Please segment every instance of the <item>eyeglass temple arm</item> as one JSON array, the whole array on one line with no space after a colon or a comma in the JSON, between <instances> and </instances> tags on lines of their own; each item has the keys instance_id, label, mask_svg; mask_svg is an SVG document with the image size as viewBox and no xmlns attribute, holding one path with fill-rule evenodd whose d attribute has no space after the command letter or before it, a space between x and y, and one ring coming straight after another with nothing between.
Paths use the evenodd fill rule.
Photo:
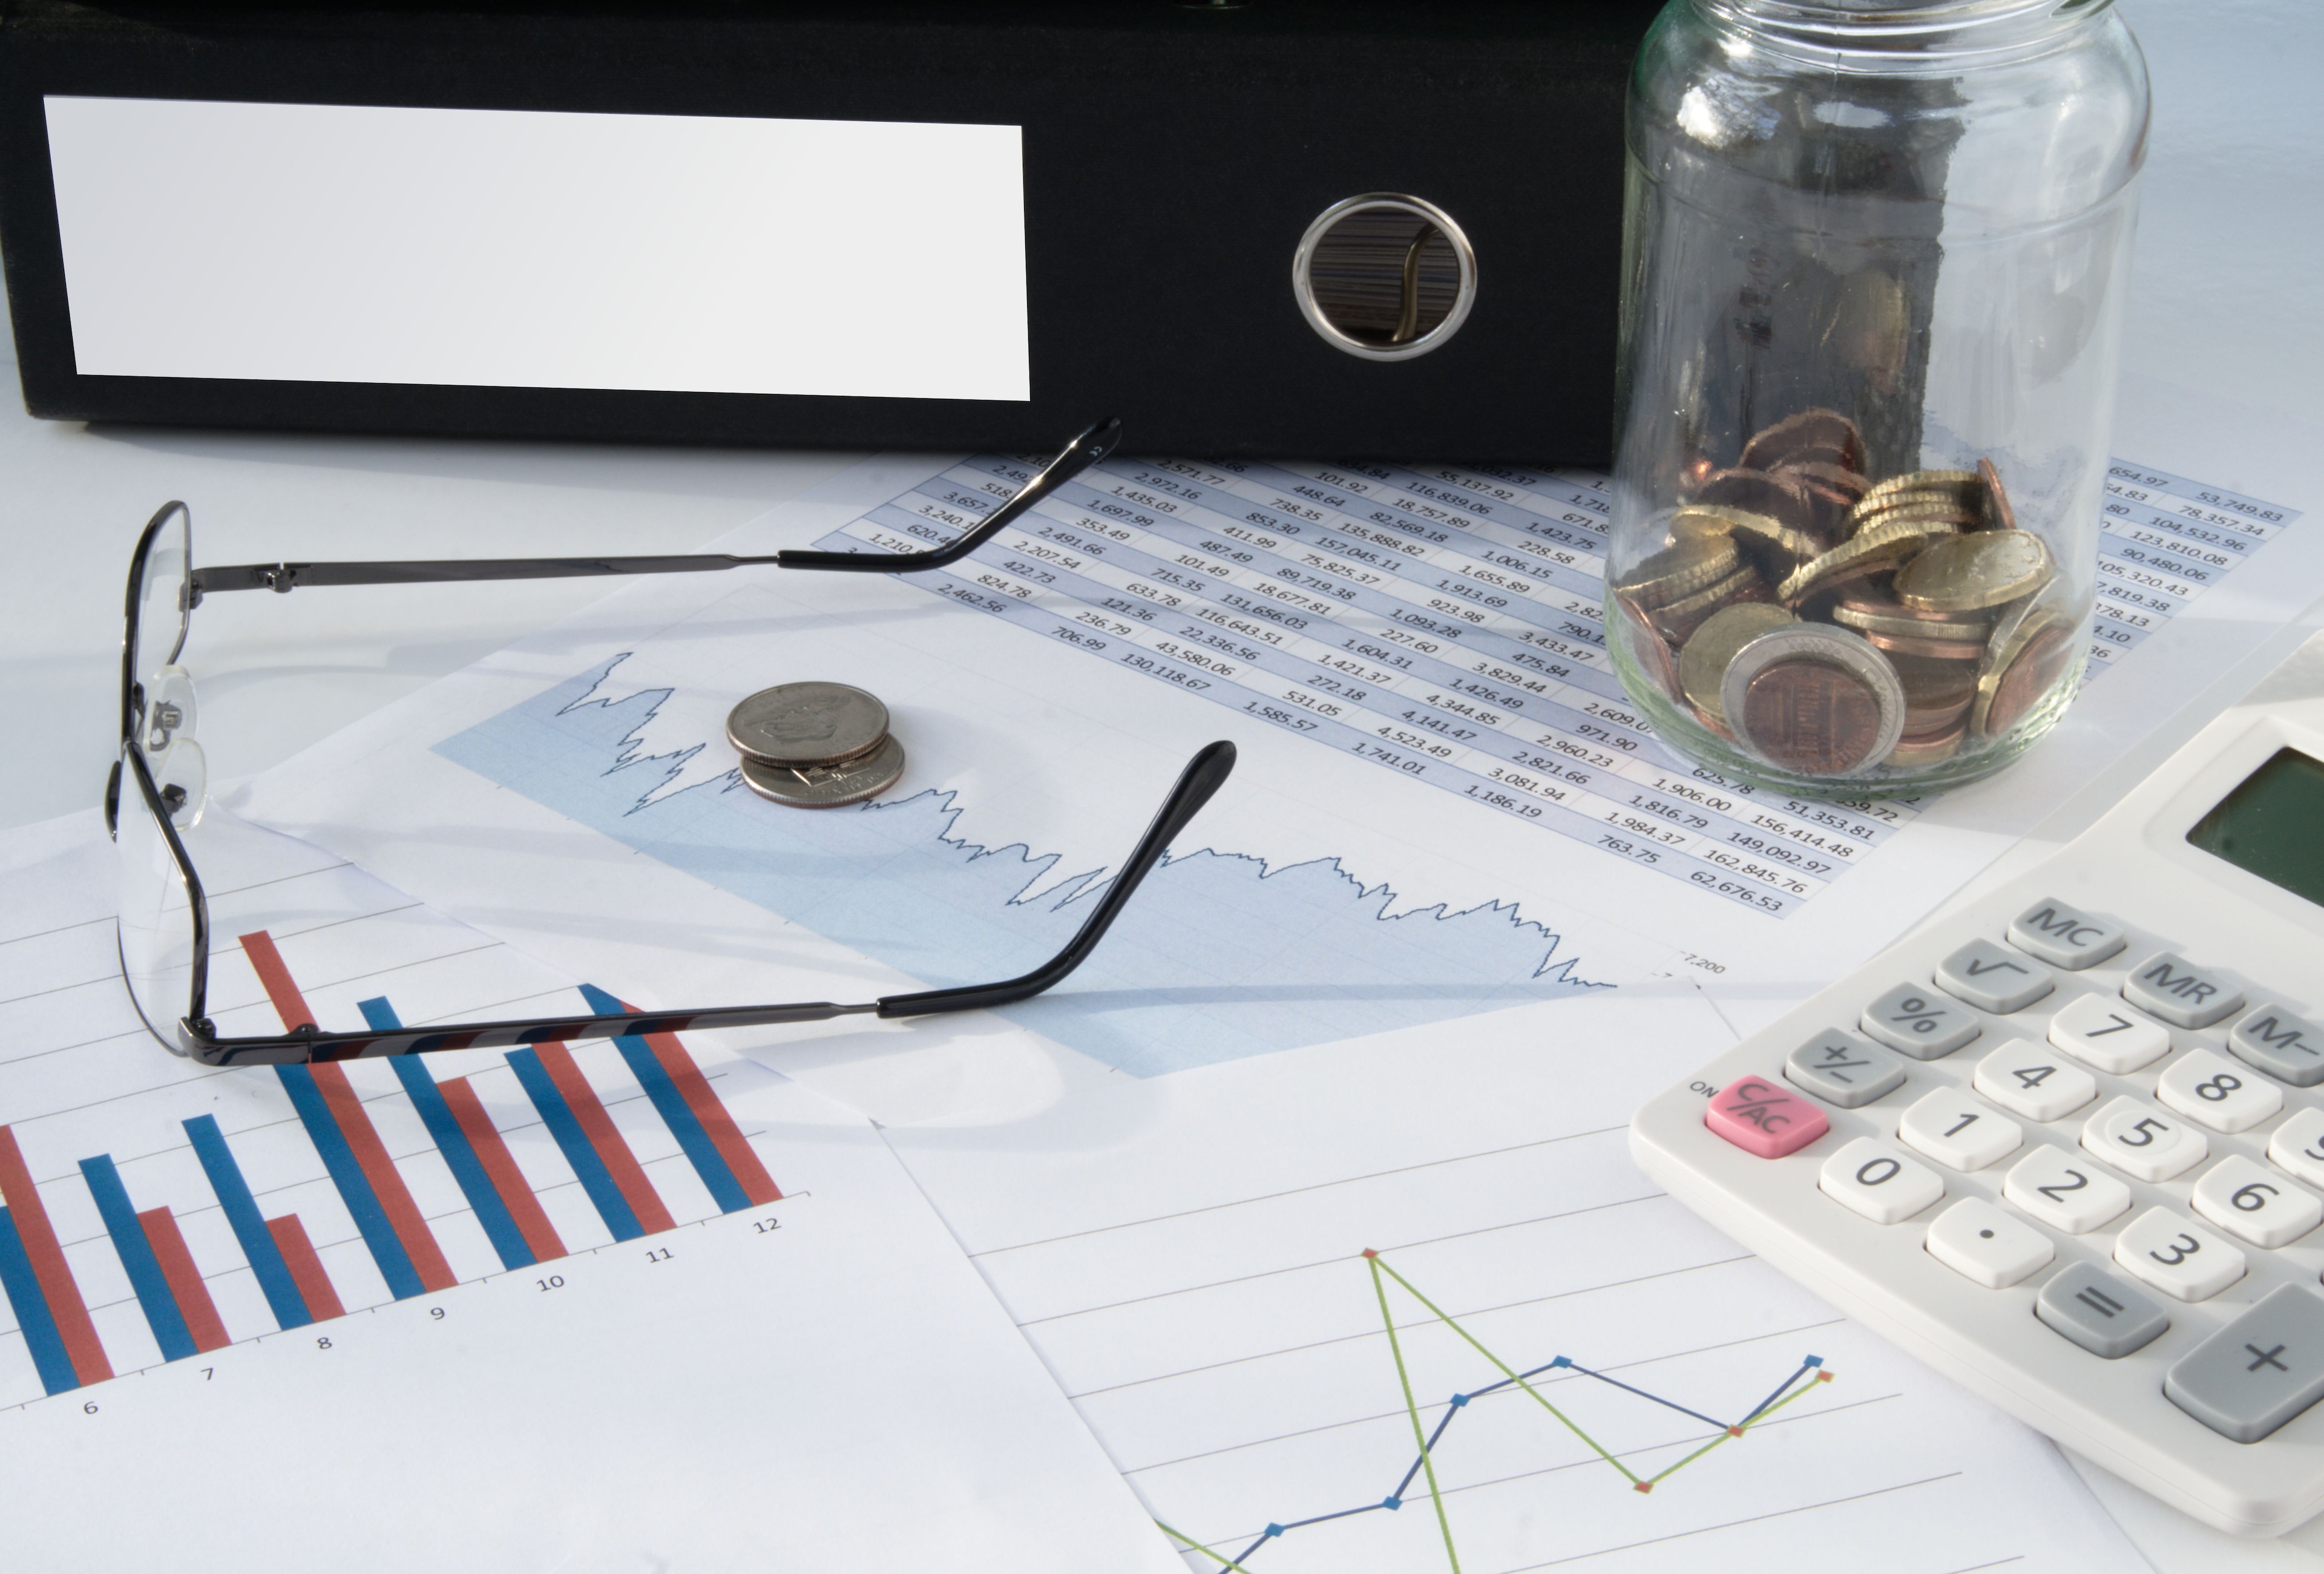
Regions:
<instances>
[{"instance_id":1,"label":"eyeglass temple arm","mask_svg":"<svg viewBox=\"0 0 2324 1574\"><path fill-rule=\"evenodd\" d=\"M998 1007L1029 999L1061 982L1087 959L1149 871L1159 862L1168 845L1227 780L1237 760L1234 743L1222 739L1207 745L1192 759L1138 845L1075 934L1056 956L1028 973L1001 982L936 990L882 998L877 1004L878 1016L887 1018Z\"/></svg>"},{"instance_id":2,"label":"eyeglass temple arm","mask_svg":"<svg viewBox=\"0 0 2324 1574\"><path fill-rule=\"evenodd\" d=\"M304 1029L290 1038L217 1038L208 1020L180 1024L180 1041L189 1054L200 1063L220 1066L325 1061L637 1035L809 1022L868 1013L891 1018L998 1007L1034 997L1065 980L1088 957L1173 840L1227 780L1237 756L1231 741L1215 741L1191 759L1139 842L1082 926L1058 954L1034 971L1011 980L891 996L858 1005L819 1002L600 1015L550 1021L516 1021L350 1033Z\"/></svg>"},{"instance_id":3,"label":"eyeglass temple arm","mask_svg":"<svg viewBox=\"0 0 2324 1574\"><path fill-rule=\"evenodd\" d=\"M764 556L715 554L555 558L472 559L262 564L198 568L190 575L193 603L210 593L259 589L287 593L300 586L441 583L719 571L754 566L878 573L913 573L944 567L967 556L1067 481L1117 450L1120 436L1120 418L1108 418L1082 431L1013 495L976 525L945 546L915 553L860 553L788 549Z\"/></svg>"}]
</instances>

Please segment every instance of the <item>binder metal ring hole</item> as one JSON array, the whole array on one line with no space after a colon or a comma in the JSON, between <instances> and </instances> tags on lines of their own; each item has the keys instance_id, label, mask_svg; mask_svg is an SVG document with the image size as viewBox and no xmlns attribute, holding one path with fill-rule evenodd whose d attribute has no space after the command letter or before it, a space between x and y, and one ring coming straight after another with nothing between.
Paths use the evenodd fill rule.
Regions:
<instances>
[{"instance_id":1,"label":"binder metal ring hole","mask_svg":"<svg viewBox=\"0 0 2324 1574\"><path fill-rule=\"evenodd\" d=\"M1335 202L1309 226L1294 256L1293 286L1301 311L1321 337L1345 352L1363 358L1388 361L1411 358L1439 347L1459 330L1473 305L1478 272L1473 249L1459 225L1440 208L1418 198L1391 193L1371 193Z\"/></svg>"}]
</instances>

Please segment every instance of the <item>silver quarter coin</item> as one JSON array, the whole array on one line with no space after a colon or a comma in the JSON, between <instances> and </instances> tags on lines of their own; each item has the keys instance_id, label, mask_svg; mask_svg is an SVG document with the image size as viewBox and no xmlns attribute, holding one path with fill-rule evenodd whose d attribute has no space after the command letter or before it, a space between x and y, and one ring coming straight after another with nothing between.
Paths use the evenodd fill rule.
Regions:
<instances>
[{"instance_id":1,"label":"silver quarter coin","mask_svg":"<svg viewBox=\"0 0 2324 1574\"><path fill-rule=\"evenodd\" d=\"M887 735L890 721L885 706L875 695L847 685L806 680L778 686L750 695L731 711L726 728L730 743L742 755L776 766L818 767L835 765L872 753Z\"/></svg>"},{"instance_id":2,"label":"silver quarter coin","mask_svg":"<svg viewBox=\"0 0 2324 1574\"><path fill-rule=\"evenodd\" d=\"M745 784L758 795L777 803L802 808L827 808L860 803L884 792L899 779L905 768L905 751L896 740L890 736L870 753L833 767L791 767L773 765L748 757L742 761L741 771Z\"/></svg>"}]
</instances>

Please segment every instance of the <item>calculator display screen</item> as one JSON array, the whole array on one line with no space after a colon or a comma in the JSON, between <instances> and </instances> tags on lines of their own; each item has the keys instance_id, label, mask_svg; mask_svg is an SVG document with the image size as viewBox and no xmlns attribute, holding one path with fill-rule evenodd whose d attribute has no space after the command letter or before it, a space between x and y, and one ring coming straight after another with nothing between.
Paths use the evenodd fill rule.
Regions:
<instances>
[{"instance_id":1,"label":"calculator display screen","mask_svg":"<svg viewBox=\"0 0 2324 1574\"><path fill-rule=\"evenodd\" d=\"M2187 833L2189 842L2309 901L2324 907L2324 762L2287 748L2276 753L2211 809Z\"/></svg>"}]
</instances>

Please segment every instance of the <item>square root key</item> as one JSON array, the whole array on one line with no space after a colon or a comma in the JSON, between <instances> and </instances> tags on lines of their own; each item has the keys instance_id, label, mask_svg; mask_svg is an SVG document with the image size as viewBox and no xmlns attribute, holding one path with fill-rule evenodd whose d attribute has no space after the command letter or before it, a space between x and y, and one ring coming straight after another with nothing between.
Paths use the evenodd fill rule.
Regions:
<instances>
[{"instance_id":1,"label":"square root key","mask_svg":"<svg viewBox=\"0 0 2324 1574\"><path fill-rule=\"evenodd\" d=\"M2047 969L2026 956L1982 938L1961 946L1937 966L1934 981L1948 993L1982 1009L1998 1014L2012 1013L2050 994L2055 986Z\"/></svg>"}]
</instances>

